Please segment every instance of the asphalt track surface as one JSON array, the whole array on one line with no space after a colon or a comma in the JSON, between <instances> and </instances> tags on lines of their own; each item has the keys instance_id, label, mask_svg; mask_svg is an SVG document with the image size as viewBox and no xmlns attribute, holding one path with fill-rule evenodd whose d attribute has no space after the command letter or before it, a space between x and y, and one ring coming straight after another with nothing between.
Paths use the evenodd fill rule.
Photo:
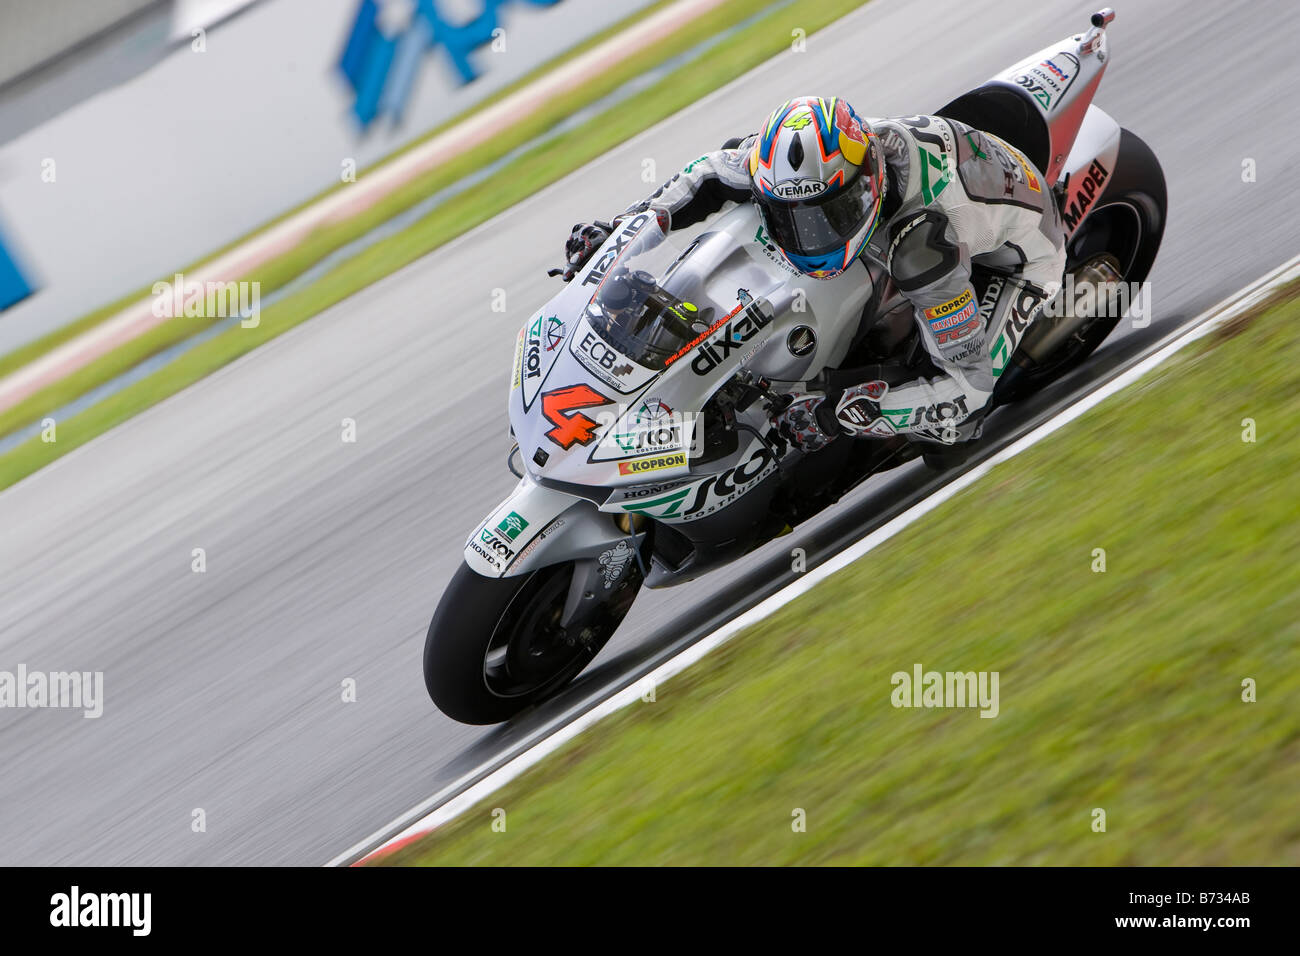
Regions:
<instances>
[{"instance_id":1,"label":"asphalt track surface","mask_svg":"<svg viewBox=\"0 0 1300 956\"><path fill-rule=\"evenodd\" d=\"M643 594L619 633L573 689L502 728L466 728L439 715L424 694L419 657L428 620L471 526L509 491L505 406L514 333L556 282L545 278L571 222L616 211L651 188L639 180L644 158L666 175L729 136L754 127L774 102L812 91L846 95L868 116L930 111L1023 56L1085 26L1090 4L876 0L810 41L806 53L782 56L455 243L377 284L0 495L0 669L105 671L105 713L96 721L62 710L0 709L0 864L315 864L325 862L483 761L508 752L566 710L635 674L638 667L758 593L797 545L815 555L865 531L937 480L914 465L874 480L829 515L739 563L682 588ZM1122 328L1092 363L1029 404L999 411L987 429L993 445L1025 429L1093 380L1130 361L1175 327L1295 254L1295 127L1282 113L1300 21L1300 4L1243 1L1220 3L1116 3L1109 68L1096 102L1147 140L1165 165L1172 213L1153 275L1154 320L1148 329ZM357 443L339 440L343 418L357 421ZM358 702L341 703L341 681L356 680ZM489 309L496 286L507 291L507 314ZM206 549L207 572L191 572L193 548ZM1241 182L1246 157L1257 161L1258 181ZM190 829L195 808L206 812L206 833Z\"/></svg>"}]
</instances>

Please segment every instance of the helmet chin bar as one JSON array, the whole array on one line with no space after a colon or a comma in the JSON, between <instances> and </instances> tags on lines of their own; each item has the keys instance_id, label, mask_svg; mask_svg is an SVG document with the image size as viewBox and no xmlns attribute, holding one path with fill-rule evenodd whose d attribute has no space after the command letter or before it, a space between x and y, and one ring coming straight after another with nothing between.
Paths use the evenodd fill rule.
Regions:
<instances>
[{"instance_id":1,"label":"helmet chin bar","mask_svg":"<svg viewBox=\"0 0 1300 956\"><path fill-rule=\"evenodd\" d=\"M812 278L821 279L831 279L845 271L852 262L851 258L845 263L843 249L826 256L800 256L782 249L782 254L790 264L802 274Z\"/></svg>"}]
</instances>

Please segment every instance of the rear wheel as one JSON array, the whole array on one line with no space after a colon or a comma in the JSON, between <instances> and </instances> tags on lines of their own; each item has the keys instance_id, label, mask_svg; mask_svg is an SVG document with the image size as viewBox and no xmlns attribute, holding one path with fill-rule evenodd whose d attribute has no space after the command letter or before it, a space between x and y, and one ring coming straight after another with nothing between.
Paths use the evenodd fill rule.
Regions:
<instances>
[{"instance_id":1,"label":"rear wheel","mask_svg":"<svg viewBox=\"0 0 1300 956\"><path fill-rule=\"evenodd\" d=\"M575 567L571 561L515 578L487 578L462 563L446 589L431 622L424 647L424 676L429 696L443 713L466 724L489 724L504 721L568 683L597 655L627 612L640 584L635 572L580 623L560 624Z\"/></svg>"},{"instance_id":2,"label":"rear wheel","mask_svg":"<svg viewBox=\"0 0 1300 956\"><path fill-rule=\"evenodd\" d=\"M1144 282L1154 262L1163 235L1167 204L1165 180L1158 160L1144 141L1131 131L1122 128L1117 163L1102 199L1067 244L1066 273L1075 273L1081 282L1083 273L1095 273L1101 264L1107 272L1113 267L1120 283ZM999 404L1029 396L1082 363L1114 330L1123 316L1105 312L1082 320L1063 337L1052 337L1049 350L1035 349L1035 329L1031 327L1007 371L998 382L995 401Z\"/></svg>"}]
</instances>

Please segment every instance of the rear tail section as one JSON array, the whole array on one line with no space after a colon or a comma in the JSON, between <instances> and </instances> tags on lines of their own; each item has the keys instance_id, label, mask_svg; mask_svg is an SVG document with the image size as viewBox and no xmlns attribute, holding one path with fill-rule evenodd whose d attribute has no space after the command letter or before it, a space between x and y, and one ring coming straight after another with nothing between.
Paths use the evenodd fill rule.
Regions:
<instances>
[{"instance_id":1,"label":"rear tail section","mask_svg":"<svg viewBox=\"0 0 1300 956\"><path fill-rule=\"evenodd\" d=\"M1069 169L1067 163L1109 59L1106 27L1116 15L1110 7L1091 15L1092 26L1086 33L1078 34L1038 51L948 104L937 113L995 135L1018 147L1044 174L1050 185L1055 185Z\"/></svg>"}]
</instances>

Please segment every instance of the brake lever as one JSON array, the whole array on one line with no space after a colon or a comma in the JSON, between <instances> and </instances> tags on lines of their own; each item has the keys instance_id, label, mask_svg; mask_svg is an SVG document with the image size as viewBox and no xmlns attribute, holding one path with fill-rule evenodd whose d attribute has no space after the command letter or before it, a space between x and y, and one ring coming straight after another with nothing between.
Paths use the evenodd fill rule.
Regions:
<instances>
[{"instance_id":1,"label":"brake lever","mask_svg":"<svg viewBox=\"0 0 1300 956\"><path fill-rule=\"evenodd\" d=\"M780 395L768 393L763 393L768 402L768 406L770 414L775 417L787 409L793 401L794 396L788 394Z\"/></svg>"}]
</instances>

